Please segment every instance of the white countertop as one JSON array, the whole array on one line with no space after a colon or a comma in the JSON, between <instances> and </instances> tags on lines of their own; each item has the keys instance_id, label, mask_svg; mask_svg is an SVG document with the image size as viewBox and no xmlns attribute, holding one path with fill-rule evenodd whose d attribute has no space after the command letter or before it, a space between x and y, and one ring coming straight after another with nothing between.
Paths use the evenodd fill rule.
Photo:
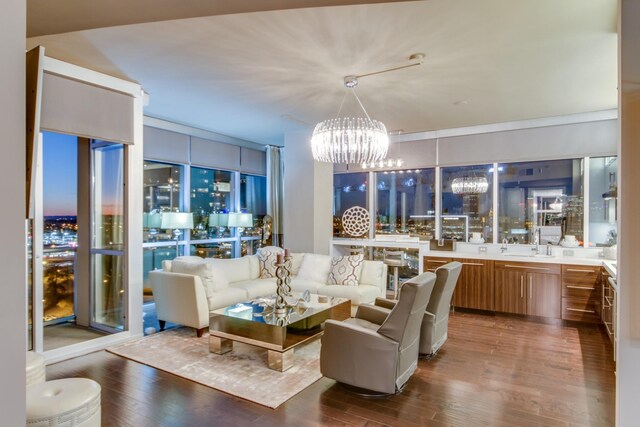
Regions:
<instances>
[{"instance_id":1,"label":"white countertop","mask_svg":"<svg viewBox=\"0 0 640 427\"><path fill-rule=\"evenodd\" d=\"M421 256L450 257L484 260L519 262L565 264L599 266L604 266L614 278L616 271L615 261L600 258L602 248L565 248L557 246L552 247L553 256L532 256L531 245L509 245L506 254L502 254L500 249L501 245L488 243L480 245L462 242L458 242L455 251L430 251L428 241L413 242L401 241L382 241L374 239L360 239L334 238L331 243L336 246L359 246L419 249ZM484 253L479 252L481 247L488 251ZM542 246L540 250L546 250L546 246Z\"/></svg>"},{"instance_id":2,"label":"white countertop","mask_svg":"<svg viewBox=\"0 0 640 427\"><path fill-rule=\"evenodd\" d=\"M489 253L483 254L475 252L451 251L428 251L425 256L462 258L484 260L539 263L564 264L582 265L599 266L603 266L603 260L598 258L554 256L550 257L544 256L536 256L513 254L501 254Z\"/></svg>"}]
</instances>

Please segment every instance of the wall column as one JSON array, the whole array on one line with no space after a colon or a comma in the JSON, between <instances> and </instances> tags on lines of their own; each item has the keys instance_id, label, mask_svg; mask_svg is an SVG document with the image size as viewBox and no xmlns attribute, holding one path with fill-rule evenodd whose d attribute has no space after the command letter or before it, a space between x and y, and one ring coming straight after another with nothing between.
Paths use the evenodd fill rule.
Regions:
<instances>
[{"instance_id":1,"label":"wall column","mask_svg":"<svg viewBox=\"0 0 640 427\"><path fill-rule=\"evenodd\" d=\"M640 417L640 407L637 402L640 391L640 266L637 259L640 252L640 229L638 222L640 211L640 199L637 194L640 183L640 116L640 41L640 0L622 0L619 4L619 86L620 90L619 103L620 142L619 151L619 222L618 243L619 261L617 275L619 291L618 296L618 314L617 381L616 424L620 426L636 426Z\"/></svg>"},{"instance_id":2,"label":"wall column","mask_svg":"<svg viewBox=\"0 0 640 427\"><path fill-rule=\"evenodd\" d=\"M312 132L308 131L290 132L285 135L284 162L284 246L295 252L309 252L321 254L329 254L330 242L332 237L333 187L333 165L314 161L311 151L310 141Z\"/></svg>"},{"instance_id":3,"label":"wall column","mask_svg":"<svg viewBox=\"0 0 640 427\"><path fill-rule=\"evenodd\" d=\"M9 426L26 425L26 398L25 355L27 344L26 284L25 203L26 146L25 127L25 58L26 2L22 0L5 0L2 5L0 17L0 55L2 62L0 69L0 92L2 96L0 103L0 128L2 132L2 155L0 159L0 180L3 184L2 197L2 244L4 249L0 258L0 269L2 273L0 307L0 336L3 348L0 354L0 376L2 383L0 390L0 404L1 424Z\"/></svg>"}]
</instances>

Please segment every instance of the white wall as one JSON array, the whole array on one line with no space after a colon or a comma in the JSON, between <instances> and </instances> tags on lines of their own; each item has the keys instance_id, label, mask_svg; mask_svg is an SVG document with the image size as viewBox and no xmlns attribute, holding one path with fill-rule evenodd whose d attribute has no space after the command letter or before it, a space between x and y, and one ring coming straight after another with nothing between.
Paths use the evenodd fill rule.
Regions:
<instances>
[{"instance_id":1,"label":"white wall","mask_svg":"<svg viewBox=\"0 0 640 427\"><path fill-rule=\"evenodd\" d=\"M285 135L284 162L285 187L284 194L284 240L285 246L295 252L308 252L328 254L332 235L333 168L332 164L315 162L312 157L310 144L311 132L306 131L288 133Z\"/></svg>"},{"instance_id":2,"label":"white wall","mask_svg":"<svg viewBox=\"0 0 640 427\"><path fill-rule=\"evenodd\" d=\"M638 402L640 395L640 264L638 258L640 251L640 229L638 222L640 207L639 186L640 188L640 144L640 0L621 0L619 40L621 56L620 61L620 122L621 138L620 142L619 189L619 258L618 281L619 290L618 321L617 400L617 426L637 426L640 422L640 406Z\"/></svg>"},{"instance_id":3,"label":"white wall","mask_svg":"<svg viewBox=\"0 0 640 427\"><path fill-rule=\"evenodd\" d=\"M2 129L2 155L0 159L0 180L3 184L2 197L3 210L1 216L3 249L0 258L0 271L2 271L0 307L0 340L2 347L0 354L0 424L8 426L16 426L25 425L25 386L26 313L25 248L25 188L24 184L25 168L25 50L26 2L22 0L4 0L0 17L0 56L2 63L0 67L0 129Z\"/></svg>"}]
</instances>

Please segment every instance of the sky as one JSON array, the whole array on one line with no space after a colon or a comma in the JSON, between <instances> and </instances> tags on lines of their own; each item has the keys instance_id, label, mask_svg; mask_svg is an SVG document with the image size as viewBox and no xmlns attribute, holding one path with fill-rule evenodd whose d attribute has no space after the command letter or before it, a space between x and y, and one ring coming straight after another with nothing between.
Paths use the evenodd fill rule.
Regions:
<instances>
[{"instance_id":1,"label":"sky","mask_svg":"<svg viewBox=\"0 0 640 427\"><path fill-rule=\"evenodd\" d=\"M44 216L75 216L77 212L77 137L49 132L43 132L43 182Z\"/></svg>"},{"instance_id":2,"label":"sky","mask_svg":"<svg viewBox=\"0 0 640 427\"><path fill-rule=\"evenodd\" d=\"M78 145L76 136L67 135L49 132L43 132L43 206L44 216L76 216L77 214ZM96 180L102 184L102 213L107 215L122 214L123 207L121 202L123 189L122 183L118 178L122 178L122 171L117 167L122 165L122 158L123 152L122 145L118 144L95 150L100 152L103 166L101 179Z\"/></svg>"}]
</instances>

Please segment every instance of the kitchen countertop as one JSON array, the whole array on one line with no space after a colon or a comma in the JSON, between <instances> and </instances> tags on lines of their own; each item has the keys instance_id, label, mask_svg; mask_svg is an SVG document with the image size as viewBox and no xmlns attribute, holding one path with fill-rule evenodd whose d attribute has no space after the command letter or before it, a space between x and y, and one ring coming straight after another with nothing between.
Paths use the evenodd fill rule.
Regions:
<instances>
[{"instance_id":1,"label":"kitchen countertop","mask_svg":"<svg viewBox=\"0 0 640 427\"><path fill-rule=\"evenodd\" d=\"M564 256L533 256L525 254L499 254L491 253L483 254L475 252L451 251L428 251L425 256L462 258L484 260L519 262L562 264L584 265L595 266L603 266L603 260L598 258L566 257Z\"/></svg>"}]
</instances>

